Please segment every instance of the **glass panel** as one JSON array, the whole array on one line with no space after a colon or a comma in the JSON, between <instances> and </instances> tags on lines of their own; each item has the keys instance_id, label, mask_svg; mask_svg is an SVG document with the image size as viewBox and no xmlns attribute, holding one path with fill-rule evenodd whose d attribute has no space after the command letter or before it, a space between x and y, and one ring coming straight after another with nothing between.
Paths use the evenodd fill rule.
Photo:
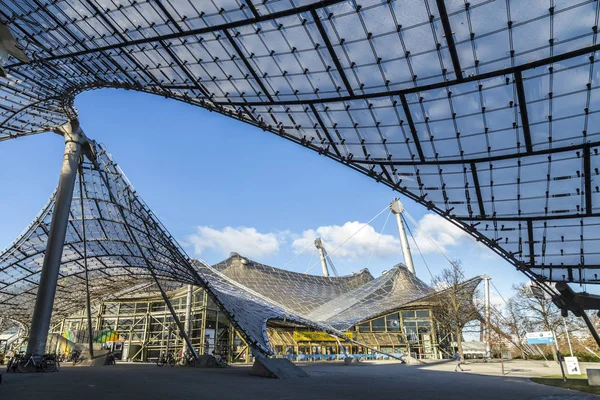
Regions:
<instances>
[{"instance_id":1,"label":"glass panel","mask_svg":"<svg viewBox=\"0 0 600 400\"><path fill-rule=\"evenodd\" d=\"M387 331L390 332L396 332L400 331L400 322L399 315L400 314L397 313L386 316L386 321Z\"/></svg>"},{"instance_id":2,"label":"glass panel","mask_svg":"<svg viewBox=\"0 0 600 400\"><path fill-rule=\"evenodd\" d=\"M402 315L403 320L409 319L413 319L415 316L415 312L413 311L404 311L403 310Z\"/></svg>"},{"instance_id":3,"label":"glass panel","mask_svg":"<svg viewBox=\"0 0 600 400\"><path fill-rule=\"evenodd\" d=\"M376 319L371 322L372 324L372 330L375 332L384 332L385 330L385 318L383 317Z\"/></svg>"}]
</instances>

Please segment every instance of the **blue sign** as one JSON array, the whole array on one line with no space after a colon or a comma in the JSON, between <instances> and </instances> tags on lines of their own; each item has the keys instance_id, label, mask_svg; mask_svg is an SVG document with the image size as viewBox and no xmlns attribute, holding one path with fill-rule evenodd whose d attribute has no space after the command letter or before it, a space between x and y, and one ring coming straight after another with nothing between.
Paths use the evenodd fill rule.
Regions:
<instances>
[{"instance_id":1,"label":"blue sign","mask_svg":"<svg viewBox=\"0 0 600 400\"><path fill-rule=\"evenodd\" d=\"M554 344L555 342L553 333L549 331L543 332L532 332L526 334L526 339L527 343L532 345L537 344Z\"/></svg>"},{"instance_id":2,"label":"blue sign","mask_svg":"<svg viewBox=\"0 0 600 400\"><path fill-rule=\"evenodd\" d=\"M527 338L527 344L533 345L536 344L554 344L555 342L553 337L543 337L539 338Z\"/></svg>"}]
</instances>

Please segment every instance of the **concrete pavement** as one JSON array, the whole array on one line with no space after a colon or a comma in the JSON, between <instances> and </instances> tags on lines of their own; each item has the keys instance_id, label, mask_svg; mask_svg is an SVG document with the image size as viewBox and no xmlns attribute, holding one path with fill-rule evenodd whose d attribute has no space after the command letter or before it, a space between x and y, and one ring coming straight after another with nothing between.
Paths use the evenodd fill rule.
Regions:
<instances>
[{"instance_id":1,"label":"concrete pavement","mask_svg":"<svg viewBox=\"0 0 600 400\"><path fill-rule=\"evenodd\" d=\"M59 373L16 374L4 374L4 381L0 388L0 399L22 399L29 398L94 400L99 399L224 399L304 399L396 399L400 398L465 400L486 399L575 400L600 399L596 396L532 383L526 377L508 376L487 376L475 371L462 373L453 372L453 364L447 363L413 366L387 362L383 363L364 363L346 366L341 363L317 363L301 366L311 377L305 378L279 380L249 376L249 367L237 366L224 369L176 368L167 367L159 368L152 364L119 364L115 366L91 367L73 367L63 366ZM475 369L469 364L468 369Z\"/></svg>"}]
</instances>

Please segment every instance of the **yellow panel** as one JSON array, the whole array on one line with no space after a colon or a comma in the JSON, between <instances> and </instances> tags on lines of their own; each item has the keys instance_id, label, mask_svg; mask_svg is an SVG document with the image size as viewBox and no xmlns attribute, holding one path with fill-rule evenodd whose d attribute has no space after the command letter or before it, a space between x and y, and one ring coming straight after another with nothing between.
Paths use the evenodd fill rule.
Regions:
<instances>
[{"instance_id":1,"label":"yellow panel","mask_svg":"<svg viewBox=\"0 0 600 400\"><path fill-rule=\"evenodd\" d=\"M294 331L293 337L296 342L303 341L336 341L335 337L325 332L317 331ZM344 335L350 339L354 338L353 337L352 332L345 332Z\"/></svg>"}]
</instances>

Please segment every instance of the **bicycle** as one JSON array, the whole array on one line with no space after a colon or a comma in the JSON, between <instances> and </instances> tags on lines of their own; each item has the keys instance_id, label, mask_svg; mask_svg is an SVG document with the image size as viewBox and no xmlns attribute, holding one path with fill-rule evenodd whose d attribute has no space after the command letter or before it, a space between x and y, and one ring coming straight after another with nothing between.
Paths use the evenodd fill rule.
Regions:
<instances>
[{"instance_id":1,"label":"bicycle","mask_svg":"<svg viewBox=\"0 0 600 400\"><path fill-rule=\"evenodd\" d=\"M24 358L17 364L17 368L19 372L23 373L30 372L35 366L38 370L40 369L46 372L55 372L59 370L59 363L57 360L56 355L52 354L45 354L42 356L38 356L30 355Z\"/></svg>"},{"instance_id":2,"label":"bicycle","mask_svg":"<svg viewBox=\"0 0 600 400\"><path fill-rule=\"evenodd\" d=\"M116 360L115 356L113 352L109 352L107 355L106 360L106 365L116 365Z\"/></svg>"},{"instance_id":3,"label":"bicycle","mask_svg":"<svg viewBox=\"0 0 600 400\"><path fill-rule=\"evenodd\" d=\"M194 367L196 363L196 360L193 354L187 353L183 355L179 361L179 365L183 367Z\"/></svg>"},{"instance_id":4,"label":"bicycle","mask_svg":"<svg viewBox=\"0 0 600 400\"><path fill-rule=\"evenodd\" d=\"M166 356L162 355L157 359L156 363L158 367L161 367L167 364L173 368L176 364L176 360L172 352L169 352Z\"/></svg>"},{"instance_id":5,"label":"bicycle","mask_svg":"<svg viewBox=\"0 0 600 400\"><path fill-rule=\"evenodd\" d=\"M225 368L228 366L227 362L224 358L220 356L216 356L212 355L207 361L207 367L214 367Z\"/></svg>"},{"instance_id":6,"label":"bicycle","mask_svg":"<svg viewBox=\"0 0 600 400\"><path fill-rule=\"evenodd\" d=\"M82 355L82 351L80 350L73 350L69 356L67 360L67 361L72 362L73 367L84 360L84 357Z\"/></svg>"},{"instance_id":7,"label":"bicycle","mask_svg":"<svg viewBox=\"0 0 600 400\"><path fill-rule=\"evenodd\" d=\"M17 353L19 354L14 354L9 360L7 364L6 372L8 373L12 372L13 373L17 372L17 366L20 361L24 358L24 354L22 353Z\"/></svg>"}]
</instances>

